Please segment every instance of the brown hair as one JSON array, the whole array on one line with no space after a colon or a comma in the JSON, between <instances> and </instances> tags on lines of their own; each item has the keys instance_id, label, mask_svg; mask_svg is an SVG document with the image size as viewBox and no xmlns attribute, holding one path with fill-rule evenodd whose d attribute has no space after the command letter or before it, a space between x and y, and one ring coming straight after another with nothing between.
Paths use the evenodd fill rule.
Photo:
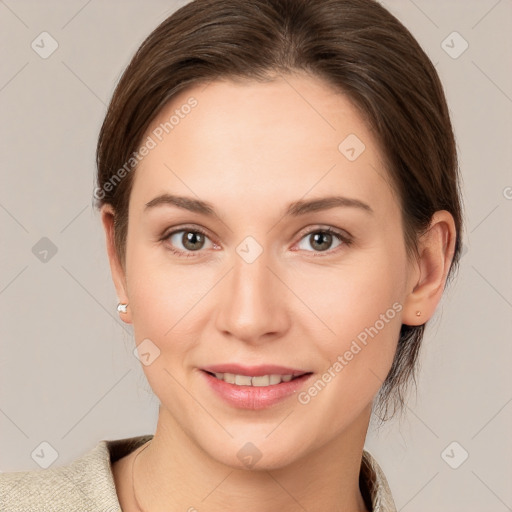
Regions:
<instances>
[{"instance_id":1,"label":"brown hair","mask_svg":"<svg viewBox=\"0 0 512 512\"><path fill-rule=\"evenodd\" d=\"M97 187L94 193L97 208L108 202L115 209L114 228L116 250L124 268L129 200L134 174L126 165L133 157L152 120L176 94L191 85L222 78L238 78L267 81L277 74L301 71L314 75L348 96L359 109L379 142L391 183L401 203L405 245L409 256L417 255L418 236L426 231L434 212L447 209L452 215L458 232L448 280L459 261L461 249L462 209L456 148L448 109L440 80L431 62L409 31L375 0L196 0L182 7L159 25L141 45L123 74L115 90L99 136L97 148ZM395 359L375 403L386 420L389 406L395 411L402 408L407 383L415 378L415 369L425 325L413 326L402 325Z\"/></svg>"}]
</instances>

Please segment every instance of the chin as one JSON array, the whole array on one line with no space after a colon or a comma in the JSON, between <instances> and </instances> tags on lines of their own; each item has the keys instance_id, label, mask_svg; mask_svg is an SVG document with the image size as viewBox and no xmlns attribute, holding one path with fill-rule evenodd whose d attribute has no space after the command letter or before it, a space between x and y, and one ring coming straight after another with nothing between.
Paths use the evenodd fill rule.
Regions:
<instances>
[{"instance_id":1,"label":"chin","mask_svg":"<svg viewBox=\"0 0 512 512\"><path fill-rule=\"evenodd\" d=\"M203 434L195 441L205 453L212 459L231 468L253 471L264 471L280 469L293 463L306 454L308 442L297 432L284 431L284 436L278 436L273 433L268 435L276 425L271 428L265 428L263 434L261 429L247 428L244 432L240 429L232 439L226 434L222 439L217 437L205 439ZM233 434L233 430L227 429Z\"/></svg>"},{"instance_id":2,"label":"chin","mask_svg":"<svg viewBox=\"0 0 512 512\"><path fill-rule=\"evenodd\" d=\"M293 450L289 451L278 451L268 448L261 450L254 443L248 442L240 448L228 453L212 453L211 456L221 463L233 469L256 472L277 470L285 467L295 462L299 454Z\"/></svg>"}]
</instances>

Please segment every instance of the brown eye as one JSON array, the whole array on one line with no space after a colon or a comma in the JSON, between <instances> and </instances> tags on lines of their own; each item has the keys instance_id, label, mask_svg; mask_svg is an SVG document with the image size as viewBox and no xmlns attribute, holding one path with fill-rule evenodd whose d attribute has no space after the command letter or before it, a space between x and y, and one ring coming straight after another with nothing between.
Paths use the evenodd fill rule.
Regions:
<instances>
[{"instance_id":1,"label":"brown eye","mask_svg":"<svg viewBox=\"0 0 512 512\"><path fill-rule=\"evenodd\" d=\"M341 245L350 245L350 240L345 236L329 228L330 229L317 229L305 234L299 244L299 249L305 250L309 252L326 252L335 249ZM311 250L304 246L308 245L313 249ZM337 244L333 246L334 242L338 242Z\"/></svg>"},{"instance_id":2,"label":"brown eye","mask_svg":"<svg viewBox=\"0 0 512 512\"><path fill-rule=\"evenodd\" d=\"M201 233L189 231L185 231L181 238L181 242L186 249L193 251L200 249L204 246L205 238Z\"/></svg>"},{"instance_id":3,"label":"brown eye","mask_svg":"<svg viewBox=\"0 0 512 512\"><path fill-rule=\"evenodd\" d=\"M312 247L320 251L328 250L331 246L333 240L333 236L331 234L322 232L318 232L309 235L309 240Z\"/></svg>"},{"instance_id":4,"label":"brown eye","mask_svg":"<svg viewBox=\"0 0 512 512\"><path fill-rule=\"evenodd\" d=\"M207 247L207 242L210 242L210 249L213 245L206 234L196 229L182 229L171 232L163 239L168 241L171 250L176 253L181 255L187 256L192 252L197 252Z\"/></svg>"}]
</instances>

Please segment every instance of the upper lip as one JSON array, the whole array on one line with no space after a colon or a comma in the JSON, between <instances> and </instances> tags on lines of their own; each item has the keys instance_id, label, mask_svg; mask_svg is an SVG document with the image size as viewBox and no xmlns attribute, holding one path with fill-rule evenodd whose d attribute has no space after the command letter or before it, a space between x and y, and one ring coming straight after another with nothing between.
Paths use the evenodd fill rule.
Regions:
<instances>
[{"instance_id":1,"label":"upper lip","mask_svg":"<svg viewBox=\"0 0 512 512\"><path fill-rule=\"evenodd\" d=\"M269 364L254 366L246 366L235 363L228 363L224 364L211 365L200 369L213 373L230 373L238 375L253 376L259 376L275 374L276 375L289 375L296 376L312 372L282 366Z\"/></svg>"}]
</instances>

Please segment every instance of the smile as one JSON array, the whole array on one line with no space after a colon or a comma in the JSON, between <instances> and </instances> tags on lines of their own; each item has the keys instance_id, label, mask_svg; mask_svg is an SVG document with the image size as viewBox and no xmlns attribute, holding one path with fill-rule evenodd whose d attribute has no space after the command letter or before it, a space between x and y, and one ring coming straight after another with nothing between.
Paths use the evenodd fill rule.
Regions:
<instances>
[{"instance_id":1,"label":"smile","mask_svg":"<svg viewBox=\"0 0 512 512\"><path fill-rule=\"evenodd\" d=\"M312 372L273 367L271 370L268 366L250 370L238 368L238 372L243 370L245 374L239 373L212 371L204 369L198 373L204 376L206 383L211 391L226 404L237 409L261 410L272 406L292 397L303 388L313 375ZM291 373L268 373L270 371L283 370ZM259 373L259 375L252 375L252 373Z\"/></svg>"},{"instance_id":2,"label":"smile","mask_svg":"<svg viewBox=\"0 0 512 512\"><path fill-rule=\"evenodd\" d=\"M235 384L239 386L248 386L263 387L280 384L282 382L288 382L296 378L300 377L300 375L294 376L289 374L285 375L273 374L258 376L251 376L228 373L213 373L207 372L213 375L218 379L230 384Z\"/></svg>"}]
</instances>

